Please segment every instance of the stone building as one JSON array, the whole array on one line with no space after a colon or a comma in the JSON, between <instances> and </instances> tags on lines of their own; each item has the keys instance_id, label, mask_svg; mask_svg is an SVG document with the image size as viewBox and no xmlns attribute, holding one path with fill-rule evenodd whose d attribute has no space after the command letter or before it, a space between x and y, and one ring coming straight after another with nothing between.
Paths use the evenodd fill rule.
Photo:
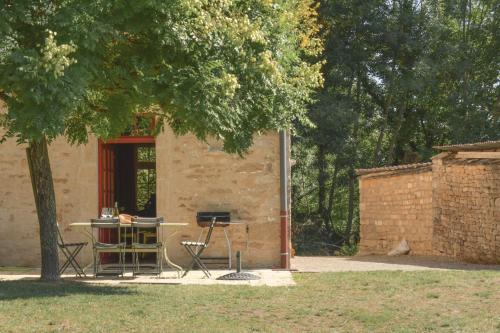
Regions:
<instances>
[{"instance_id":1,"label":"stone building","mask_svg":"<svg viewBox=\"0 0 500 333\"><path fill-rule=\"evenodd\" d=\"M434 147L441 152L432 158L433 162L398 166L358 170L360 194L360 254L386 254L404 239L409 243L413 255L441 255L473 262L500 263L500 140L480 143Z\"/></svg>"},{"instance_id":2,"label":"stone building","mask_svg":"<svg viewBox=\"0 0 500 333\"><path fill-rule=\"evenodd\" d=\"M274 267L286 265L283 260L289 251L282 249L288 245L288 222L283 220L283 184L279 182L284 170L289 169L289 163L283 157L283 150L288 151L287 138L277 133L270 133L256 137L249 154L243 158L223 152L219 141L202 142L190 135L177 137L168 128L156 137L132 134L105 143L91 137L87 145L71 146L63 138L50 143L49 152L55 187L58 223L66 242L86 240L82 229L68 226L74 222L86 221L99 215L102 207L113 206L115 200L122 210L133 215L144 213L148 199L154 200L155 215L164 217L167 221L189 223L188 227L166 227L169 256L177 264L186 265L191 259L179 243L183 240L197 240L201 229L196 222L196 214L200 211L226 211L231 213L231 219L245 223L227 227L233 258L235 251L241 250L245 267ZM0 145L0 266L40 266L39 229L26 157L25 148L11 139ZM215 229L207 255L214 256L227 256L226 239L221 229ZM91 249L88 245L80 258L85 265L91 262Z\"/></svg>"}]
</instances>

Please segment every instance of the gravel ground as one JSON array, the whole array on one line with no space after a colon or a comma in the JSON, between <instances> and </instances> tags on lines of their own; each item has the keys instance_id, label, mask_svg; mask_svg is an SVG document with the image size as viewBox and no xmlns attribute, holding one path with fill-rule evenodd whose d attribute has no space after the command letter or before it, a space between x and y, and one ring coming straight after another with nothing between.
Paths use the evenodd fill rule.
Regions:
<instances>
[{"instance_id":1,"label":"gravel ground","mask_svg":"<svg viewBox=\"0 0 500 333\"><path fill-rule=\"evenodd\" d=\"M448 258L436 257L412 256L400 256L396 257L382 256L363 256L341 257L307 257L297 256L291 259L291 267L301 272L332 272L355 271L369 271L392 270L414 271L425 270L491 270L500 271L500 265L491 265L473 264L454 261Z\"/></svg>"}]
</instances>

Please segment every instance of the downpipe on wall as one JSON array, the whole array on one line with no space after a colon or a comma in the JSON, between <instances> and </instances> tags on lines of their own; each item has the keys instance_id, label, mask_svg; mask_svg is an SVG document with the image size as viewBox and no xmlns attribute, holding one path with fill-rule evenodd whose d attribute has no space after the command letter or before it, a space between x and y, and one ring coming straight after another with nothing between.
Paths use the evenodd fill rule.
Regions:
<instances>
[{"instance_id":1,"label":"downpipe on wall","mask_svg":"<svg viewBox=\"0 0 500 333\"><path fill-rule=\"evenodd\" d=\"M282 130L279 134L280 146L280 218L281 230L280 265L280 269L290 269L290 234L289 189L288 190L289 182L289 137L286 131Z\"/></svg>"}]
</instances>

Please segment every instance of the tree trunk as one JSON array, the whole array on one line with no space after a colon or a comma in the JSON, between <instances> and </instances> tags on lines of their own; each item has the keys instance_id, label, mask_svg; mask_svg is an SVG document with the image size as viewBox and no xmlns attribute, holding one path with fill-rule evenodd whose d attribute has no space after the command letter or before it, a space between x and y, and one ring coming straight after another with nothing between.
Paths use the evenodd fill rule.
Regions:
<instances>
[{"instance_id":1,"label":"tree trunk","mask_svg":"<svg viewBox=\"0 0 500 333\"><path fill-rule=\"evenodd\" d=\"M354 183L356 180L355 168L357 164L358 152L358 142L359 120L362 105L360 101L360 81L358 78L357 87L356 102L356 106L357 110L353 110L356 114L353 131L352 138L353 136L351 151L351 163L349 169L348 211L348 215L347 224L344 236L345 241L349 246L351 243L351 237L352 227L354 215Z\"/></svg>"},{"instance_id":2,"label":"tree trunk","mask_svg":"<svg viewBox=\"0 0 500 333\"><path fill-rule=\"evenodd\" d=\"M354 193L355 189L354 184L356 177L354 167L351 167L351 169L349 172L349 177L348 200L348 215L347 224L344 237L346 244L350 245L351 243L351 235L353 222L354 212Z\"/></svg>"},{"instance_id":3,"label":"tree trunk","mask_svg":"<svg viewBox=\"0 0 500 333\"><path fill-rule=\"evenodd\" d=\"M334 200L335 196L336 184L337 180L338 168L337 162L335 162L334 167L333 173L330 186L328 198L328 204L324 214L323 218L328 235L330 237L332 236L333 228L333 221L332 216Z\"/></svg>"},{"instance_id":4,"label":"tree trunk","mask_svg":"<svg viewBox=\"0 0 500 333\"><path fill-rule=\"evenodd\" d=\"M58 249L55 195L46 139L44 138L37 141L31 141L26 151L37 212L39 222L40 234L41 256L41 279L47 281L56 281L60 279L59 270Z\"/></svg>"},{"instance_id":5,"label":"tree trunk","mask_svg":"<svg viewBox=\"0 0 500 333\"><path fill-rule=\"evenodd\" d=\"M326 221L323 221L324 213L325 209L326 187L327 176L326 163L326 154L324 144L319 144L317 154L318 178L318 211L317 213L319 217L317 222L318 231Z\"/></svg>"},{"instance_id":6,"label":"tree trunk","mask_svg":"<svg viewBox=\"0 0 500 333\"><path fill-rule=\"evenodd\" d=\"M393 135L390 142L388 152L388 165L392 165L396 159L395 153L396 149L396 144L400 133L407 107L406 102L403 102L398 111L396 122L393 132Z\"/></svg>"},{"instance_id":7,"label":"tree trunk","mask_svg":"<svg viewBox=\"0 0 500 333\"><path fill-rule=\"evenodd\" d=\"M373 166L379 166L379 165L381 161L381 153L383 141L388 123L389 114L388 105L384 105L383 112L383 120L380 129L375 149L374 148L373 162Z\"/></svg>"}]
</instances>

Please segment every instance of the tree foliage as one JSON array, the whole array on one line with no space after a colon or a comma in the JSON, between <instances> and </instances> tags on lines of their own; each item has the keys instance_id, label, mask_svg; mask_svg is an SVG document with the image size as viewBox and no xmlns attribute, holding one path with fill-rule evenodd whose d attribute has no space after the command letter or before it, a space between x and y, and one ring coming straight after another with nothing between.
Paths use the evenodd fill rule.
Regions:
<instances>
[{"instance_id":1,"label":"tree foliage","mask_svg":"<svg viewBox=\"0 0 500 333\"><path fill-rule=\"evenodd\" d=\"M102 1L72 0L51 1L35 0L2 1L0 10L0 102L6 105L6 113L0 115L0 125L4 130L2 140L12 137L28 145L28 157L39 221L42 258L42 279L58 280L56 229L56 207L46 144L62 135L72 143L86 143L89 134L105 139L118 136L130 125L138 113L148 113L157 117L158 131L165 123L177 134L193 133L202 140L211 135L224 142L224 149L229 152L243 154L248 150L256 133L273 129L290 129L294 121L305 122L310 95L322 82L320 64L309 61L322 51L322 43L317 37L316 11L311 0L180 0Z\"/></svg>"},{"instance_id":2,"label":"tree foliage","mask_svg":"<svg viewBox=\"0 0 500 333\"><path fill-rule=\"evenodd\" d=\"M271 129L288 128L294 119L305 119L305 106L310 100L309 93L320 84L319 64L311 64L304 59L321 51L321 44L315 35L314 10L307 1L222 0L214 1L94 1L6 1L0 10L0 93L9 110L3 125L9 130L8 134L26 142L44 136L50 139L65 134L71 142L85 142L89 132L102 137L118 136L130 122L134 113L148 110L165 120L179 134L194 133L201 139L212 135L224 140L226 150L241 153L251 145L254 133Z\"/></svg>"},{"instance_id":3,"label":"tree foliage","mask_svg":"<svg viewBox=\"0 0 500 333\"><path fill-rule=\"evenodd\" d=\"M433 145L473 142L500 138L500 121L498 117L500 84L499 5L497 1L483 0L354 0L321 0L319 19L324 28L326 63L324 67L325 84L318 94L318 102L311 106L309 116L317 127L311 128L302 127L295 138L294 152L297 163L294 170L293 189L296 246L302 251L316 251L320 248L330 253L338 250L345 244L354 244L358 237L357 228L359 222L356 168L362 168L428 161L433 153Z\"/></svg>"}]
</instances>

